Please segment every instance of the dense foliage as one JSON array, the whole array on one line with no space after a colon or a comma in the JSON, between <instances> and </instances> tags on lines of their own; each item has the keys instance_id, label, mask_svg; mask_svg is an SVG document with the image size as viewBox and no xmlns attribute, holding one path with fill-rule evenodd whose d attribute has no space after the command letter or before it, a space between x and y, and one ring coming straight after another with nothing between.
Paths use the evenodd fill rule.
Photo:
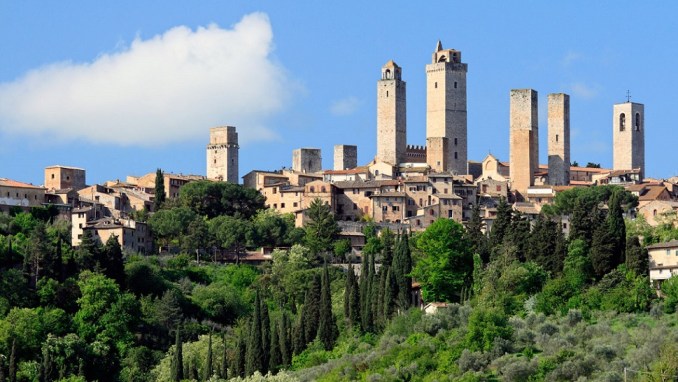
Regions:
<instances>
[{"instance_id":1,"label":"dense foliage","mask_svg":"<svg viewBox=\"0 0 678 382\"><path fill-rule=\"evenodd\" d=\"M517 381L622 380L626 368L628 380L657 380L678 375L675 311L678 307L678 277L662 284L663 298L658 299L647 278L647 244L674 236L676 228L670 216L655 229L638 220L624 222L624 214L637 203L633 196L614 186L566 191L533 222L501 201L490 236L486 235L477 209L466 226L441 218L423 232L412 235L367 225L360 264L336 264L356 257L339 233L330 209L318 200L313 203L306 231L294 228L294 218L265 209L262 196L235 185L197 181L182 188L179 199L165 201L148 220L163 253L146 257L124 252L114 238L103 244L86 235L78 249L70 246L70 227L46 210L0 216L0 380L25 381L224 381L408 380ZM237 261L246 251L261 246L277 247L270 263L258 267L220 263L232 253ZM436 315L411 308L414 281L427 302L438 302ZM569 215L571 227L569 238L562 231L560 214Z\"/></svg>"}]
</instances>

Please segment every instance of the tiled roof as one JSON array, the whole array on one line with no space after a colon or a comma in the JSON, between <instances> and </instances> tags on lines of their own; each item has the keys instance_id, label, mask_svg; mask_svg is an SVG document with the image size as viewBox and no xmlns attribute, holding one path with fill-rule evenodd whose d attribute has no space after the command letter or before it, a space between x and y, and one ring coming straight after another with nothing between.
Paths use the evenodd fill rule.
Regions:
<instances>
[{"instance_id":1,"label":"tiled roof","mask_svg":"<svg viewBox=\"0 0 678 382\"><path fill-rule=\"evenodd\" d=\"M678 240L670 240L672 241L661 243L660 243L648 246L647 249L652 249L671 248L677 248L678 246Z\"/></svg>"},{"instance_id":2,"label":"tiled roof","mask_svg":"<svg viewBox=\"0 0 678 382\"><path fill-rule=\"evenodd\" d=\"M5 178L0 178L0 186L11 187L21 188L42 189L44 190L44 187L37 186L27 183L25 183Z\"/></svg>"},{"instance_id":3,"label":"tiled roof","mask_svg":"<svg viewBox=\"0 0 678 382\"><path fill-rule=\"evenodd\" d=\"M374 181L345 181L335 182L334 185L338 188L342 189L361 188L377 188L383 186L395 186L401 184L396 180L378 180Z\"/></svg>"}]
</instances>

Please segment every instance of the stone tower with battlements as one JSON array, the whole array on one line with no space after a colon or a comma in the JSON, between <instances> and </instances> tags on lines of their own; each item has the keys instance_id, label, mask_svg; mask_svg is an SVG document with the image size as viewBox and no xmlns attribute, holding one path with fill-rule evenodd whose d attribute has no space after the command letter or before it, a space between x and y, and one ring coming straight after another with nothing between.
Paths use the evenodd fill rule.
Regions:
<instances>
[{"instance_id":1,"label":"stone tower with battlements","mask_svg":"<svg viewBox=\"0 0 678 382\"><path fill-rule=\"evenodd\" d=\"M334 145L334 163L333 170L343 170L352 169L357 167L357 146L353 145Z\"/></svg>"},{"instance_id":2,"label":"stone tower with battlements","mask_svg":"<svg viewBox=\"0 0 678 382\"><path fill-rule=\"evenodd\" d=\"M234 126L226 126L224 127L215 127L210 129L210 141L206 148L207 158L207 178L215 180L226 181L233 183L239 183L238 164L238 153L239 149L238 140L238 135Z\"/></svg>"},{"instance_id":3,"label":"stone tower with battlements","mask_svg":"<svg viewBox=\"0 0 678 382\"><path fill-rule=\"evenodd\" d=\"M376 160L388 163L392 165L396 165L403 161L406 150L406 84L401 78L401 68L394 62L390 60L382 67L381 74L381 78L377 83L377 155Z\"/></svg>"},{"instance_id":4,"label":"stone tower with battlements","mask_svg":"<svg viewBox=\"0 0 678 382\"><path fill-rule=\"evenodd\" d=\"M640 175L641 181L645 176L645 158L644 131L645 127L644 122L644 105L639 103L629 102L618 104L613 105L613 170L627 170L640 169Z\"/></svg>"},{"instance_id":5,"label":"stone tower with battlements","mask_svg":"<svg viewBox=\"0 0 678 382\"><path fill-rule=\"evenodd\" d=\"M548 174L549 184L554 185L569 185L570 156L570 108L569 95L562 93L548 94Z\"/></svg>"},{"instance_id":6,"label":"stone tower with battlements","mask_svg":"<svg viewBox=\"0 0 678 382\"><path fill-rule=\"evenodd\" d=\"M461 61L461 52L453 49L443 49L442 44L439 40L436 49L432 56L432 63L426 65L427 83L427 104L426 125L427 147L427 162L431 167L433 171L440 172L450 171L459 174L467 174L467 95L466 86L467 64Z\"/></svg>"},{"instance_id":7,"label":"stone tower with battlements","mask_svg":"<svg viewBox=\"0 0 678 382\"><path fill-rule=\"evenodd\" d=\"M534 184L534 174L538 169L539 152L538 147L538 96L536 91L532 89L512 89L510 93L510 174L512 189L516 191L524 198L528 187Z\"/></svg>"}]
</instances>

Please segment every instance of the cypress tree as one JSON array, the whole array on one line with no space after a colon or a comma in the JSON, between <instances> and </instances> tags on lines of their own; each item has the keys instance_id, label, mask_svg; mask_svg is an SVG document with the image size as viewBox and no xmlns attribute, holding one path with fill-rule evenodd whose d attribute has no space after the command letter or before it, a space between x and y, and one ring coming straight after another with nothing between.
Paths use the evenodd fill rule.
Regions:
<instances>
[{"instance_id":1,"label":"cypress tree","mask_svg":"<svg viewBox=\"0 0 678 382\"><path fill-rule=\"evenodd\" d=\"M290 335L289 330L290 328L288 315L283 310L280 325L279 341L280 341L281 364L283 367L287 367L291 364L292 354L292 347Z\"/></svg>"},{"instance_id":2,"label":"cypress tree","mask_svg":"<svg viewBox=\"0 0 678 382\"><path fill-rule=\"evenodd\" d=\"M386 272L386 279L383 302L383 314L384 320L390 319L393 315L396 302L398 295L397 291L398 289L397 281L394 274L393 270L389 267Z\"/></svg>"},{"instance_id":3,"label":"cypress tree","mask_svg":"<svg viewBox=\"0 0 678 382\"><path fill-rule=\"evenodd\" d=\"M164 184L164 175L161 169L158 168L156 172L155 184L154 211L158 211L166 199Z\"/></svg>"},{"instance_id":4,"label":"cypress tree","mask_svg":"<svg viewBox=\"0 0 678 382\"><path fill-rule=\"evenodd\" d=\"M172 370L171 375L173 381L178 382L184 379L183 367L182 340L181 341L180 327L178 326L176 330L175 339L175 348L174 355L172 361Z\"/></svg>"},{"instance_id":5,"label":"cypress tree","mask_svg":"<svg viewBox=\"0 0 678 382\"><path fill-rule=\"evenodd\" d=\"M54 364L51 352L49 350L48 346L43 346L43 356L41 368L42 380L45 382L50 382L56 379L55 371L54 368Z\"/></svg>"},{"instance_id":6,"label":"cypress tree","mask_svg":"<svg viewBox=\"0 0 678 382\"><path fill-rule=\"evenodd\" d=\"M411 301L412 278L408 275L412 272L412 260L409 245L409 240L406 233L399 238L392 268L397 284L397 305L400 311L403 312L409 309Z\"/></svg>"},{"instance_id":7,"label":"cypress tree","mask_svg":"<svg viewBox=\"0 0 678 382\"><path fill-rule=\"evenodd\" d=\"M376 290L376 295L373 301L373 314L375 326L377 328L380 330L384 327L386 323L384 315L384 306L386 283L389 265L382 265L379 270L375 276L375 282L378 275L378 281L374 287Z\"/></svg>"},{"instance_id":8,"label":"cypress tree","mask_svg":"<svg viewBox=\"0 0 678 382\"><path fill-rule=\"evenodd\" d=\"M321 281L321 293L319 315L320 317L319 322L318 335L326 350L331 350L335 343L338 333L338 331L335 319L332 313L331 288L327 263L325 263L323 269Z\"/></svg>"},{"instance_id":9,"label":"cypress tree","mask_svg":"<svg viewBox=\"0 0 678 382\"><path fill-rule=\"evenodd\" d=\"M305 340L304 347L309 343L313 341L316 337L320 320L320 304L321 284L317 274L314 276L310 286L307 292L305 301L302 309L304 326L304 336Z\"/></svg>"},{"instance_id":10,"label":"cypress tree","mask_svg":"<svg viewBox=\"0 0 678 382\"><path fill-rule=\"evenodd\" d=\"M348 322L350 318L350 301L352 282L351 278L355 275L351 275L352 268L349 264L346 274L344 294L344 303L343 308L345 320Z\"/></svg>"},{"instance_id":11,"label":"cypress tree","mask_svg":"<svg viewBox=\"0 0 678 382\"><path fill-rule=\"evenodd\" d=\"M386 228L381 233L382 249L382 253L381 264L391 264L393 259L393 255L395 242L395 235L390 229Z\"/></svg>"},{"instance_id":12,"label":"cypress tree","mask_svg":"<svg viewBox=\"0 0 678 382\"><path fill-rule=\"evenodd\" d=\"M497 208L497 215L490 232L490 246L492 250L497 247L503 242L505 234L508 234L510 228L512 217L512 208L507 202L505 198L501 198Z\"/></svg>"},{"instance_id":13,"label":"cypress tree","mask_svg":"<svg viewBox=\"0 0 678 382\"><path fill-rule=\"evenodd\" d=\"M646 276L649 271L649 260L647 250L641 247L638 236L630 236L626 242L626 249L625 251L626 261L625 261L627 269L633 271L638 276Z\"/></svg>"},{"instance_id":14,"label":"cypress tree","mask_svg":"<svg viewBox=\"0 0 678 382\"><path fill-rule=\"evenodd\" d=\"M63 282L65 279L64 271L65 271L64 267L62 251L62 245L63 239L59 236L55 247L54 266L54 278L60 282Z\"/></svg>"},{"instance_id":15,"label":"cypress tree","mask_svg":"<svg viewBox=\"0 0 678 382\"><path fill-rule=\"evenodd\" d=\"M5 372L4 357L0 357L0 382L6 382Z\"/></svg>"},{"instance_id":16,"label":"cypress tree","mask_svg":"<svg viewBox=\"0 0 678 382\"><path fill-rule=\"evenodd\" d=\"M594 231L599 224L599 218L598 205L596 200L592 198L581 195L575 199L570 221L570 230L568 239L571 241L578 239L583 239L589 249L592 244Z\"/></svg>"},{"instance_id":17,"label":"cypress tree","mask_svg":"<svg viewBox=\"0 0 678 382\"><path fill-rule=\"evenodd\" d=\"M16 365L16 339L13 339L9 361L9 382L16 382L16 376L17 372Z\"/></svg>"},{"instance_id":18,"label":"cypress tree","mask_svg":"<svg viewBox=\"0 0 678 382\"><path fill-rule=\"evenodd\" d=\"M353 266L350 266L349 272L352 274L351 279L351 285L350 290L351 292L349 300L349 322L352 328L359 328L361 324L361 320L360 315L361 311L360 298L360 291L359 287L354 271Z\"/></svg>"},{"instance_id":19,"label":"cypress tree","mask_svg":"<svg viewBox=\"0 0 678 382\"><path fill-rule=\"evenodd\" d=\"M301 353L305 348L307 342L305 337L304 322L303 317L304 313L304 309L302 306L302 310L292 331L293 347L293 354L297 355Z\"/></svg>"},{"instance_id":20,"label":"cypress tree","mask_svg":"<svg viewBox=\"0 0 678 382\"><path fill-rule=\"evenodd\" d=\"M471 217L466 225L466 235L474 253L478 253L485 264L489 261L488 240L486 234L482 231L485 225L481 216L480 204L476 203L473 208Z\"/></svg>"},{"instance_id":21,"label":"cypress tree","mask_svg":"<svg viewBox=\"0 0 678 382\"><path fill-rule=\"evenodd\" d=\"M625 261L626 233L621 204L621 194L624 190L616 189L613 192L608 202L608 214L605 223L609 232L614 254L615 255L613 259L615 267Z\"/></svg>"},{"instance_id":22,"label":"cypress tree","mask_svg":"<svg viewBox=\"0 0 678 382\"><path fill-rule=\"evenodd\" d=\"M245 334L241 332L238 336L237 347L236 349L235 360L233 367L233 374L235 374L230 377L245 377L246 359L246 351L247 353L246 345Z\"/></svg>"},{"instance_id":23,"label":"cypress tree","mask_svg":"<svg viewBox=\"0 0 678 382\"><path fill-rule=\"evenodd\" d=\"M371 301L372 294L372 289L371 287L373 279L373 267L370 265L373 264L372 255L366 255L369 257L364 279L364 281L361 273L361 308L362 330L365 332L373 332L372 299Z\"/></svg>"},{"instance_id":24,"label":"cypress tree","mask_svg":"<svg viewBox=\"0 0 678 382\"><path fill-rule=\"evenodd\" d=\"M262 371L264 367L263 362L264 360L262 344L262 318L260 296L259 292L257 289L254 305L254 314L251 322L250 329L249 338L247 346L245 374L250 375L257 371Z\"/></svg>"},{"instance_id":25,"label":"cypress tree","mask_svg":"<svg viewBox=\"0 0 678 382\"><path fill-rule=\"evenodd\" d=\"M367 324L366 322L368 315L365 309L369 295L368 291L369 275L369 266L368 259L370 255L363 251L361 258L361 264L359 284L360 294L360 309L361 325L364 332Z\"/></svg>"},{"instance_id":26,"label":"cypress tree","mask_svg":"<svg viewBox=\"0 0 678 382\"><path fill-rule=\"evenodd\" d=\"M269 315L268 307L265 301L261 299L261 314L262 346L261 344L262 352L262 369L261 371L263 375L268 371L268 367L270 362L269 357L270 357L271 335L270 329L271 325Z\"/></svg>"},{"instance_id":27,"label":"cypress tree","mask_svg":"<svg viewBox=\"0 0 678 382\"><path fill-rule=\"evenodd\" d=\"M594 273L597 279L601 279L605 275L611 271L616 267L615 240L608 229L605 225L600 225L594 230L590 254L590 258Z\"/></svg>"},{"instance_id":28,"label":"cypress tree","mask_svg":"<svg viewBox=\"0 0 678 382\"><path fill-rule=\"evenodd\" d=\"M226 337L225 333L222 333L222 359L219 377L223 379L227 379L228 378L227 371L228 359L227 354Z\"/></svg>"},{"instance_id":29,"label":"cypress tree","mask_svg":"<svg viewBox=\"0 0 678 382\"><path fill-rule=\"evenodd\" d=\"M203 374L203 380L207 381L211 378L213 369L212 368L213 364L212 343L212 332L210 331L208 339L208 344L207 355L204 369Z\"/></svg>"},{"instance_id":30,"label":"cypress tree","mask_svg":"<svg viewBox=\"0 0 678 382\"><path fill-rule=\"evenodd\" d=\"M280 346L279 329L279 325L274 323L271 329L270 344L269 349L270 347L269 365L268 369L273 373L277 373L282 363L282 358Z\"/></svg>"},{"instance_id":31,"label":"cypress tree","mask_svg":"<svg viewBox=\"0 0 678 382\"><path fill-rule=\"evenodd\" d=\"M124 286L125 278L124 262L123 257L122 249L119 243L116 235L111 235L104 245L101 258L102 262L101 266L104 270L104 274L108 277L114 280L122 287Z\"/></svg>"},{"instance_id":32,"label":"cypress tree","mask_svg":"<svg viewBox=\"0 0 678 382\"><path fill-rule=\"evenodd\" d=\"M193 381L198 379L198 374L197 367L196 362L197 364L195 357L191 357L188 363L188 379Z\"/></svg>"},{"instance_id":33,"label":"cypress tree","mask_svg":"<svg viewBox=\"0 0 678 382\"><path fill-rule=\"evenodd\" d=\"M516 248L518 260L525 261L528 250L531 226L530 223L524 215L519 213L514 213L508 233L504 237L504 241L507 241Z\"/></svg>"}]
</instances>

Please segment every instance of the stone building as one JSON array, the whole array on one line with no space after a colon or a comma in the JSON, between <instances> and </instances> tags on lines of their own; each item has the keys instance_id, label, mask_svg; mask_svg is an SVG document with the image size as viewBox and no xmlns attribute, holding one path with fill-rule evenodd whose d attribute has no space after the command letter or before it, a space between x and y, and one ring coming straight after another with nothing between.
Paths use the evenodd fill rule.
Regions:
<instances>
[{"instance_id":1,"label":"stone building","mask_svg":"<svg viewBox=\"0 0 678 382\"><path fill-rule=\"evenodd\" d=\"M629 102L618 104L613 105L613 170L629 170L640 169L640 179L644 179L645 173L644 116L644 105L639 103Z\"/></svg>"},{"instance_id":2,"label":"stone building","mask_svg":"<svg viewBox=\"0 0 678 382\"><path fill-rule=\"evenodd\" d=\"M549 184L554 185L568 185L570 177L569 173L570 163L570 102L569 95L562 93L548 94L548 174Z\"/></svg>"},{"instance_id":3,"label":"stone building","mask_svg":"<svg viewBox=\"0 0 678 382\"><path fill-rule=\"evenodd\" d=\"M57 165L45 167L45 180L44 187L49 190L58 190L71 189L78 190L86 187L86 171L81 168Z\"/></svg>"},{"instance_id":4,"label":"stone building","mask_svg":"<svg viewBox=\"0 0 678 382\"><path fill-rule=\"evenodd\" d=\"M210 141L206 148L206 154L207 178L210 179L235 183L239 183L238 164L238 153L239 149L238 140L238 135L234 126L226 126L224 127L215 127L210 129Z\"/></svg>"},{"instance_id":5,"label":"stone building","mask_svg":"<svg viewBox=\"0 0 678 382\"><path fill-rule=\"evenodd\" d=\"M5 178L0 178L0 212L8 212L13 207L20 207L24 209L41 206L45 201L45 188Z\"/></svg>"},{"instance_id":6,"label":"stone building","mask_svg":"<svg viewBox=\"0 0 678 382\"><path fill-rule=\"evenodd\" d=\"M461 52L453 49L443 49L442 44L439 40L435 51L432 55L432 63L426 65L427 83L427 102L426 125L427 149L427 162L435 172L441 172L450 171L457 174L467 174L467 103L466 76L468 68L467 63L462 63Z\"/></svg>"},{"instance_id":7,"label":"stone building","mask_svg":"<svg viewBox=\"0 0 678 382\"><path fill-rule=\"evenodd\" d=\"M520 195L525 195L528 187L534 184L533 176L538 169L538 155L539 151L538 147L538 111L537 92L532 89L512 89L510 93L510 174L512 189Z\"/></svg>"},{"instance_id":8,"label":"stone building","mask_svg":"<svg viewBox=\"0 0 678 382\"><path fill-rule=\"evenodd\" d=\"M292 168L294 172L307 173L314 173L322 171L322 165L321 150L316 148L301 148L293 150Z\"/></svg>"},{"instance_id":9,"label":"stone building","mask_svg":"<svg viewBox=\"0 0 678 382\"><path fill-rule=\"evenodd\" d=\"M377 83L377 161L388 163L392 165L397 165L404 159L406 148L406 84L401 78L401 68L394 62L390 60L382 67L381 78Z\"/></svg>"},{"instance_id":10,"label":"stone building","mask_svg":"<svg viewBox=\"0 0 678 382\"><path fill-rule=\"evenodd\" d=\"M333 169L338 171L345 170L354 169L357 165L357 146L353 145L334 145L334 164Z\"/></svg>"}]
</instances>

